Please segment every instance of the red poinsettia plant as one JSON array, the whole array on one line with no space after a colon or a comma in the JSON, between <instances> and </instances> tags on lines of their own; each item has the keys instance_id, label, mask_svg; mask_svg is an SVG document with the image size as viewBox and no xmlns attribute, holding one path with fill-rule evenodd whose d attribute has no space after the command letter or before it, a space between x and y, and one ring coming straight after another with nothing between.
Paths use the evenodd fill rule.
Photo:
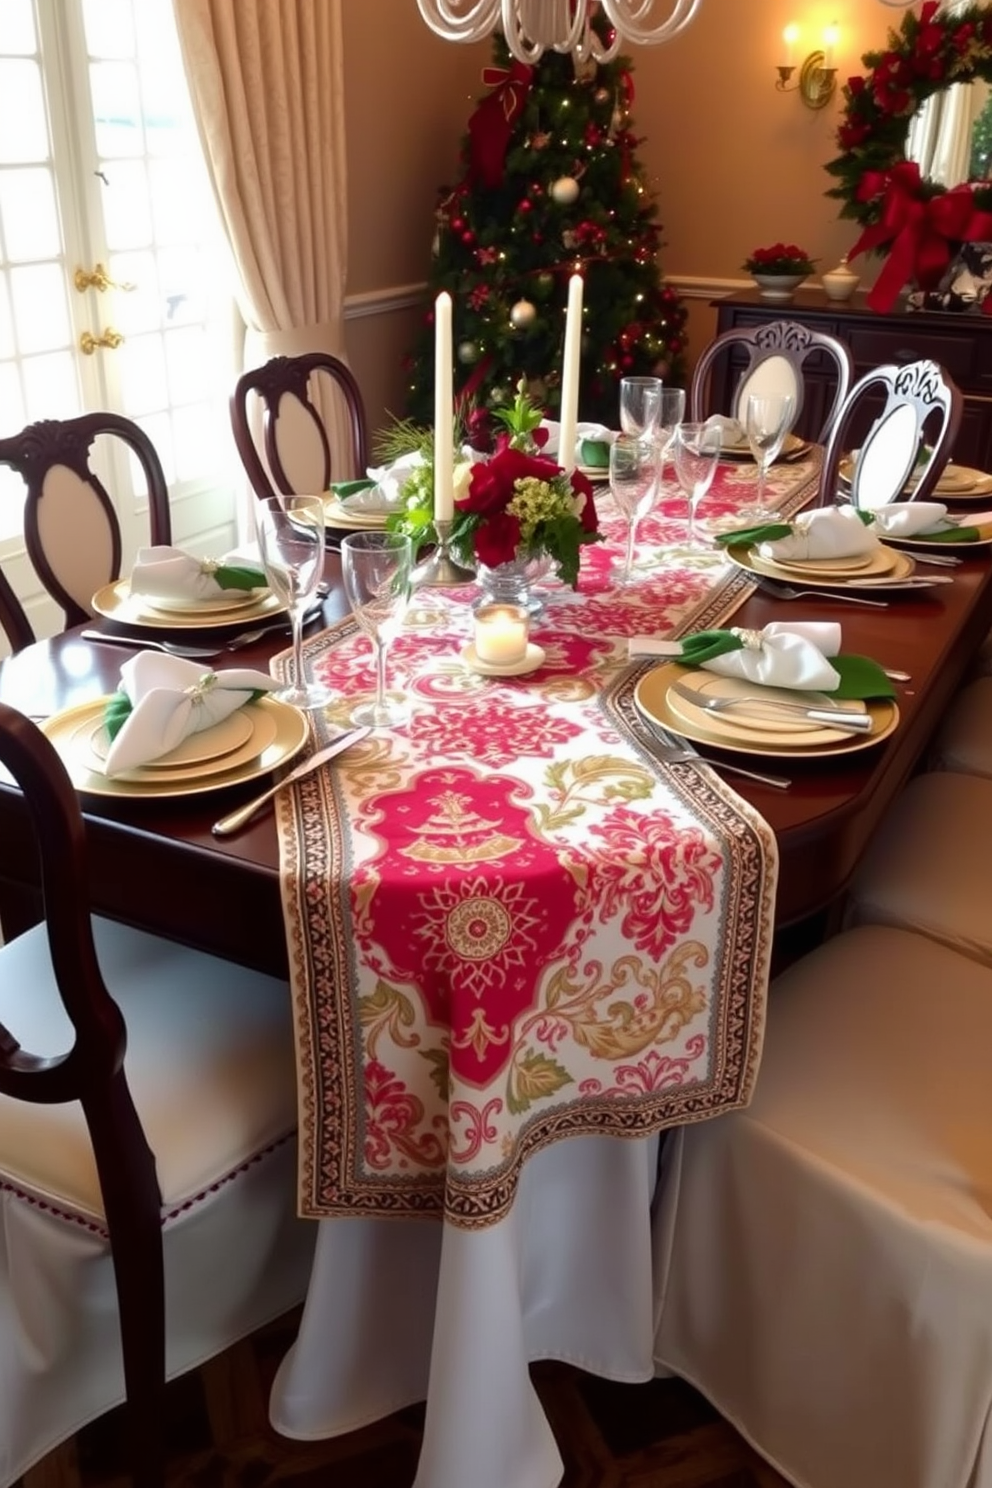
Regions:
<instances>
[{"instance_id":1,"label":"red poinsettia plant","mask_svg":"<svg viewBox=\"0 0 992 1488\"><path fill-rule=\"evenodd\" d=\"M780 241L769 246L756 248L745 261L743 267L752 274L780 275L805 275L811 273L815 267L814 262L804 249L795 244L788 244Z\"/></svg>"},{"instance_id":2,"label":"red poinsettia plant","mask_svg":"<svg viewBox=\"0 0 992 1488\"><path fill-rule=\"evenodd\" d=\"M495 452L487 459L475 461L466 469L464 481L456 481L452 544L460 553L492 568L516 559L549 556L560 578L574 588L578 581L581 547L601 541L592 484L579 470L568 473L553 459L540 453L548 434L540 427L542 414L521 385L514 404L497 415L506 427L496 440Z\"/></svg>"}]
</instances>

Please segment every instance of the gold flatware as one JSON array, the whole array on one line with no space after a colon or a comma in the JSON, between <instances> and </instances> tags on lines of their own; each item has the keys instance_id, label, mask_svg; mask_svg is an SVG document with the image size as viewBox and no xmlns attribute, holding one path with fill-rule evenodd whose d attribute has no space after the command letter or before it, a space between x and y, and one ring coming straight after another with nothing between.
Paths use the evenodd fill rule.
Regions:
<instances>
[{"instance_id":1,"label":"gold flatware","mask_svg":"<svg viewBox=\"0 0 992 1488\"><path fill-rule=\"evenodd\" d=\"M231 812L214 823L211 829L213 834L219 836L228 835L240 829L284 787L306 776L368 735L372 730L367 727L361 727L346 732L293 769L287 775L247 804Z\"/></svg>"}]
</instances>

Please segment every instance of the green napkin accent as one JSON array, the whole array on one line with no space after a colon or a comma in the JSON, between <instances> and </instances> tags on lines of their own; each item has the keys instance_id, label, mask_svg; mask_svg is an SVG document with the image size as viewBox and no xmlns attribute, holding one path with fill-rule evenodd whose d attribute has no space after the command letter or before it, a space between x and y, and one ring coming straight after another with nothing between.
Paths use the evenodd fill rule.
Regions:
<instances>
[{"instance_id":1,"label":"green napkin accent","mask_svg":"<svg viewBox=\"0 0 992 1488\"><path fill-rule=\"evenodd\" d=\"M104 709L103 723L110 740L114 740L133 710L132 700L123 689L119 689L108 701ZM246 704L267 696L266 690L254 689L246 700Z\"/></svg>"},{"instance_id":2,"label":"green napkin accent","mask_svg":"<svg viewBox=\"0 0 992 1488\"><path fill-rule=\"evenodd\" d=\"M736 545L751 545L766 541L775 541L792 535L793 531L791 524L780 522L769 522L742 529L717 534L714 540L717 544L725 546Z\"/></svg>"},{"instance_id":3,"label":"green napkin accent","mask_svg":"<svg viewBox=\"0 0 992 1488\"><path fill-rule=\"evenodd\" d=\"M932 531L919 532L916 536L929 542L972 542L979 541L982 535L978 527L961 527Z\"/></svg>"},{"instance_id":4,"label":"green napkin accent","mask_svg":"<svg viewBox=\"0 0 992 1488\"><path fill-rule=\"evenodd\" d=\"M240 565L221 565L214 570L213 576L221 589L246 591L254 588L267 586L267 579L263 570Z\"/></svg>"},{"instance_id":5,"label":"green napkin accent","mask_svg":"<svg viewBox=\"0 0 992 1488\"><path fill-rule=\"evenodd\" d=\"M610 444L606 441L583 439L580 445L580 463L586 466L602 469L607 469L609 465Z\"/></svg>"},{"instance_id":6,"label":"green napkin accent","mask_svg":"<svg viewBox=\"0 0 992 1488\"><path fill-rule=\"evenodd\" d=\"M836 689L828 693L826 689L817 689L838 700L865 700L875 698L891 698L895 696L895 688L878 663L868 657L841 654L827 658L831 666L839 673L840 681ZM741 638L726 630L715 629L695 633L682 639L681 664L697 667L717 657L744 648ZM800 697L802 690L794 689Z\"/></svg>"},{"instance_id":7,"label":"green napkin accent","mask_svg":"<svg viewBox=\"0 0 992 1488\"><path fill-rule=\"evenodd\" d=\"M342 482L332 482L329 489L340 501L345 502L352 496L372 488L377 484L374 480L367 478L363 478Z\"/></svg>"}]
</instances>

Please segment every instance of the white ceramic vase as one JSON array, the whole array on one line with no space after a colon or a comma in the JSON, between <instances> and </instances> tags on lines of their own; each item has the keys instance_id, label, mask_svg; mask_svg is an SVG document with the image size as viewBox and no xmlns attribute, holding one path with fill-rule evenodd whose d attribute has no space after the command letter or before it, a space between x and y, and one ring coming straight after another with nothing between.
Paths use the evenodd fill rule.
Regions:
<instances>
[{"instance_id":1,"label":"white ceramic vase","mask_svg":"<svg viewBox=\"0 0 992 1488\"><path fill-rule=\"evenodd\" d=\"M753 273L752 277L759 290L760 298L772 301L791 301L796 290L806 278L807 274L763 274Z\"/></svg>"}]
</instances>

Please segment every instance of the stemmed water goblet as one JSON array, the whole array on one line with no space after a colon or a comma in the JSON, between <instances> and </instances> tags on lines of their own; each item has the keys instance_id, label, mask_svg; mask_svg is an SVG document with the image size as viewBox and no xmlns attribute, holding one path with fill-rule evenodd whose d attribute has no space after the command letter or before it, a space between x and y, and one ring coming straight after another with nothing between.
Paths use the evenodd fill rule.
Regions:
<instances>
[{"instance_id":1,"label":"stemmed water goblet","mask_svg":"<svg viewBox=\"0 0 992 1488\"><path fill-rule=\"evenodd\" d=\"M390 727L406 723L410 715L409 704L386 691L386 663L388 647L401 628L409 600L411 588L412 541L404 534L381 531L364 531L347 535L341 542L342 571L345 591L358 624L369 636L372 643L376 670L376 684L374 700L356 705L351 714L353 723L377 727Z\"/></svg>"},{"instance_id":2,"label":"stemmed water goblet","mask_svg":"<svg viewBox=\"0 0 992 1488\"><path fill-rule=\"evenodd\" d=\"M656 440L652 436L640 437L622 434L616 437L610 446L609 475L611 494L627 525L625 556L619 579L620 583L625 585L631 583L637 530L640 520L653 506L657 493L658 471L658 452Z\"/></svg>"},{"instance_id":3,"label":"stemmed water goblet","mask_svg":"<svg viewBox=\"0 0 992 1488\"><path fill-rule=\"evenodd\" d=\"M273 697L305 710L322 707L334 700L334 693L323 684L306 681L302 650L303 617L314 596L323 571L325 548L325 516L323 498L310 495L282 495L262 500L256 509L259 549L268 585L275 597L287 607L291 618L293 653L293 677L290 683L272 693Z\"/></svg>"},{"instance_id":4,"label":"stemmed water goblet","mask_svg":"<svg viewBox=\"0 0 992 1488\"><path fill-rule=\"evenodd\" d=\"M688 501L687 547L700 552L709 546L698 537L696 529L696 511L699 503L711 487L722 445L721 426L717 423L690 423L681 424L676 430L672 445L675 468L679 483Z\"/></svg>"},{"instance_id":5,"label":"stemmed water goblet","mask_svg":"<svg viewBox=\"0 0 992 1488\"><path fill-rule=\"evenodd\" d=\"M779 454L794 417L796 399L790 394L750 394L747 399L745 414L745 432L757 470L756 494L753 503L749 503L746 508L748 515L760 518L773 517L776 513L766 509L764 497L768 470Z\"/></svg>"},{"instance_id":6,"label":"stemmed water goblet","mask_svg":"<svg viewBox=\"0 0 992 1488\"><path fill-rule=\"evenodd\" d=\"M657 433L663 385L661 378L653 376L633 376L621 378L620 386L619 418L622 433L632 436L653 436Z\"/></svg>"}]
</instances>

